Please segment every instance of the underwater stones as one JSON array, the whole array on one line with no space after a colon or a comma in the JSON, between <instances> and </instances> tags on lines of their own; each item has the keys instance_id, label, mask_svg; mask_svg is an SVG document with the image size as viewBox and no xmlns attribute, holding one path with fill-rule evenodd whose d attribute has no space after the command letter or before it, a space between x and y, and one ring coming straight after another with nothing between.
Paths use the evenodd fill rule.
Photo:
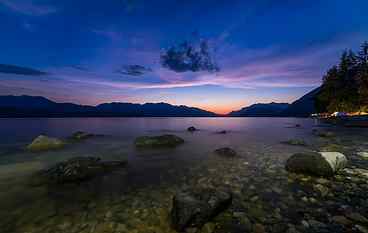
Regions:
<instances>
[{"instance_id":1,"label":"underwater stones","mask_svg":"<svg viewBox=\"0 0 368 233\"><path fill-rule=\"evenodd\" d=\"M188 126L187 131L192 132L198 131L198 129L193 126L190 127L189 128Z\"/></svg>"},{"instance_id":2,"label":"underwater stones","mask_svg":"<svg viewBox=\"0 0 368 233\"><path fill-rule=\"evenodd\" d=\"M101 161L100 158L92 157L76 157L63 162L59 163L48 169L40 172L36 174L32 177L32 184L36 185L49 184L60 184L64 183L77 182L89 179L101 174L111 171L118 168L124 167L127 163L124 161Z\"/></svg>"},{"instance_id":3,"label":"underwater stones","mask_svg":"<svg viewBox=\"0 0 368 233\"><path fill-rule=\"evenodd\" d=\"M135 146L141 148L146 148L165 147L175 147L185 142L183 141L185 140L175 135L166 134L168 135L154 136L144 136L136 138L135 142Z\"/></svg>"},{"instance_id":4,"label":"underwater stones","mask_svg":"<svg viewBox=\"0 0 368 233\"><path fill-rule=\"evenodd\" d=\"M65 146L65 142L57 138L54 138L43 135L40 135L32 141L32 143L27 146L28 151L37 152L50 150L54 150L63 148Z\"/></svg>"},{"instance_id":5,"label":"underwater stones","mask_svg":"<svg viewBox=\"0 0 368 233\"><path fill-rule=\"evenodd\" d=\"M215 150L214 153L220 156L225 157L236 157L237 155L236 151L228 147L223 147L225 148L220 148Z\"/></svg>"},{"instance_id":6,"label":"underwater stones","mask_svg":"<svg viewBox=\"0 0 368 233\"><path fill-rule=\"evenodd\" d=\"M90 138L95 136L96 135L85 132L81 131L76 131L78 132L73 133L70 138L72 140L82 140Z\"/></svg>"},{"instance_id":7,"label":"underwater stones","mask_svg":"<svg viewBox=\"0 0 368 233\"><path fill-rule=\"evenodd\" d=\"M325 138L329 138L337 136L334 134L336 133L334 133L330 131L325 131L313 130L313 133L317 136Z\"/></svg>"},{"instance_id":8,"label":"underwater stones","mask_svg":"<svg viewBox=\"0 0 368 233\"><path fill-rule=\"evenodd\" d=\"M232 194L228 191L217 189L202 189L194 191L185 191L179 192L173 197L172 206L170 217L172 227L177 231L182 232L188 228L199 228L208 222L213 218L229 207L232 201Z\"/></svg>"},{"instance_id":9,"label":"underwater stones","mask_svg":"<svg viewBox=\"0 0 368 233\"><path fill-rule=\"evenodd\" d=\"M303 140L299 139L292 139L288 140L282 143L289 145L298 146L305 146L307 145Z\"/></svg>"},{"instance_id":10,"label":"underwater stones","mask_svg":"<svg viewBox=\"0 0 368 233\"><path fill-rule=\"evenodd\" d=\"M347 162L346 157L342 154L338 152L311 152L307 153L300 153L292 155L286 162L286 170L290 172L315 175L318 176L332 176L338 171L342 169L346 166Z\"/></svg>"}]
</instances>

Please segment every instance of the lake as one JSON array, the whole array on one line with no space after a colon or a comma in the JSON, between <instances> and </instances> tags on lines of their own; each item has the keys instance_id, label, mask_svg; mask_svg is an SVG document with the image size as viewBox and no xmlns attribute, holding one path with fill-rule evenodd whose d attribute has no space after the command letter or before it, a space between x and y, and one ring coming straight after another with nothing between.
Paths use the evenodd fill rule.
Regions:
<instances>
[{"instance_id":1,"label":"lake","mask_svg":"<svg viewBox=\"0 0 368 233\"><path fill-rule=\"evenodd\" d=\"M183 189L202 187L215 187L225 186L233 191L233 201L231 207L212 221L212 228L227 228L222 232L237 232L236 229L249 230L260 229L269 232L284 232L293 228L302 232L343 232L346 228L334 223L332 217L336 215L348 216L349 213L367 214L367 181L361 176L353 177L347 173L331 180L324 181L313 177L289 174L284 170L285 161L294 153L311 151L336 150L345 154L349 160L349 169L363 168L368 165L365 160L356 155L359 151L368 151L368 133L366 129L335 127L323 124L314 119L294 118L61 118L43 119L32 118L28 119L0 119L0 232L43 232L84 232L88 233L117 232L175 232L171 227L168 219L173 195ZM76 184L49 186L30 186L28 180L35 173L71 158L81 156L89 156L98 157L105 161L127 160L127 166L110 173ZM25 148L36 137L41 134L65 139L76 131L83 131L99 135L76 143L69 144L63 149L38 153L28 152ZM185 143L175 148L162 149L137 149L134 144L135 137L152 135L173 134L185 139ZM225 158L214 154L214 149L229 147L235 150L239 156L232 158ZM319 184L327 188L330 194L321 197L314 189ZM333 132L333 137L319 137L312 132L316 130ZM283 142L292 139L304 140L305 146L289 145ZM193 132L187 132L188 126L194 126L200 130ZM227 134L218 134L223 130L227 130ZM316 231L321 228L327 231ZM355 225L356 220L350 219ZM199 232L209 232L203 229Z\"/></svg>"}]
</instances>

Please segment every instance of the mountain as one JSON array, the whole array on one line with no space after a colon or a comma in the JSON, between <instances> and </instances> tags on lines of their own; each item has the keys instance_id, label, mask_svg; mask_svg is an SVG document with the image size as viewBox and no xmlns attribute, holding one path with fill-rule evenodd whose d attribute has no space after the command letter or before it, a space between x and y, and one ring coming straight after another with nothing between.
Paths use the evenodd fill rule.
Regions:
<instances>
[{"instance_id":1,"label":"mountain","mask_svg":"<svg viewBox=\"0 0 368 233\"><path fill-rule=\"evenodd\" d=\"M312 113L316 113L315 103L315 99L316 95L320 92L321 88L319 87L318 87L305 95L288 106L288 108L283 111L283 115L285 116L296 117L307 117L311 115Z\"/></svg>"},{"instance_id":2,"label":"mountain","mask_svg":"<svg viewBox=\"0 0 368 233\"><path fill-rule=\"evenodd\" d=\"M290 104L286 103L276 103L272 102L267 104L262 103L254 104L250 106L243 108L240 110L229 113L228 116L235 117L273 117L282 116L282 112L288 108Z\"/></svg>"},{"instance_id":3,"label":"mountain","mask_svg":"<svg viewBox=\"0 0 368 233\"><path fill-rule=\"evenodd\" d=\"M12 65L6 64L0 64L0 73L13 74L24 75L39 76L47 74L46 72L41 71L31 68L24 67Z\"/></svg>"},{"instance_id":4,"label":"mountain","mask_svg":"<svg viewBox=\"0 0 368 233\"><path fill-rule=\"evenodd\" d=\"M70 103L57 103L44 97L34 96L0 96L0 117L175 117L208 117L215 116L217 114L197 108L182 106L177 106L164 103L148 103L144 104L122 103L106 103L95 106L87 106Z\"/></svg>"}]
</instances>

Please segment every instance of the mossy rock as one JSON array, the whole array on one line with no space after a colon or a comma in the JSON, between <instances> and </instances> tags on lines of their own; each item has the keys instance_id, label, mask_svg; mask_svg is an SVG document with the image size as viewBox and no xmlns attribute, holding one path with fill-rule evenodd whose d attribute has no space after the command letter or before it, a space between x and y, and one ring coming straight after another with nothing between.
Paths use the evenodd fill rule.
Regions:
<instances>
[{"instance_id":1,"label":"mossy rock","mask_svg":"<svg viewBox=\"0 0 368 233\"><path fill-rule=\"evenodd\" d=\"M141 148L147 148L166 147L175 147L185 142L183 141L185 140L175 135L166 134L168 135L152 136L144 136L136 138L135 142L135 146Z\"/></svg>"},{"instance_id":2,"label":"mossy rock","mask_svg":"<svg viewBox=\"0 0 368 233\"><path fill-rule=\"evenodd\" d=\"M94 177L98 175L118 169L126 166L127 162L125 161L101 161L100 158L92 157L76 157L68 160L64 162L59 163L46 170L39 171L31 177L31 185L37 186L45 184L58 184L78 182L86 180Z\"/></svg>"},{"instance_id":3,"label":"mossy rock","mask_svg":"<svg viewBox=\"0 0 368 233\"><path fill-rule=\"evenodd\" d=\"M40 135L32 141L32 143L27 146L27 148L29 151L36 152L52 150L60 149L64 147L66 144L63 140L56 138L49 137L42 135Z\"/></svg>"},{"instance_id":4,"label":"mossy rock","mask_svg":"<svg viewBox=\"0 0 368 233\"><path fill-rule=\"evenodd\" d=\"M290 172L305 174L319 176L326 176L324 177L332 176L338 171L345 167L347 163L346 157L342 154L338 152L319 152L321 153L313 152L307 153L298 153L293 155L287 160L286 165L286 170Z\"/></svg>"}]
</instances>

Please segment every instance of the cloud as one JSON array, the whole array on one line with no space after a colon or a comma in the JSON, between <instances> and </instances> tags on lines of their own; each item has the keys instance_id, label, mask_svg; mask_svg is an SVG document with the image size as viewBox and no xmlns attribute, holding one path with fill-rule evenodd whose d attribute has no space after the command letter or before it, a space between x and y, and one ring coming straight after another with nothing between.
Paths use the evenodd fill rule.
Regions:
<instances>
[{"instance_id":1,"label":"cloud","mask_svg":"<svg viewBox=\"0 0 368 233\"><path fill-rule=\"evenodd\" d=\"M36 4L34 0L0 0L0 4L4 5L15 12L27 15L36 16L41 16L51 14L57 12L57 10L54 6Z\"/></svg>"},{"instance_id":2,"label":"cloud","mask_svg":"<svg viewBox=\"0 0 368 233\"><path fill-rule=\"evenodd\" d=\"M36 76L46 75L48 73L41 71L31 68L18 66L5 64L0 64L0 73L11 74L23 75Z\"/></svg>"},{"instance_id":3,"label":"cloud","mask_svg":"<svg viewBox=\"0 0 368 233\"><path fill-rule=\"evenodd\" d=\"M125 75L136 76L141 76L149 72L152 72L152 69L148 67L146 67L139 65L124 65L119 69L114 72Z\"/></svg>"},{"instance_id":4,"label":"cloud","mask_svg":"<svg viewBox=\"0 0 368 233\"><path fill-rule=\"evenodd\" d=\"M186 41L177 45L172 46L165 50L161 54L161 62L162 66L176 72L185 72L189 71L194 72L202 71L215 72L219 71L219 68L211 54L209 44L207 40L201 40L197 45L193 43Z\"/></svg>"}]
</instances>

